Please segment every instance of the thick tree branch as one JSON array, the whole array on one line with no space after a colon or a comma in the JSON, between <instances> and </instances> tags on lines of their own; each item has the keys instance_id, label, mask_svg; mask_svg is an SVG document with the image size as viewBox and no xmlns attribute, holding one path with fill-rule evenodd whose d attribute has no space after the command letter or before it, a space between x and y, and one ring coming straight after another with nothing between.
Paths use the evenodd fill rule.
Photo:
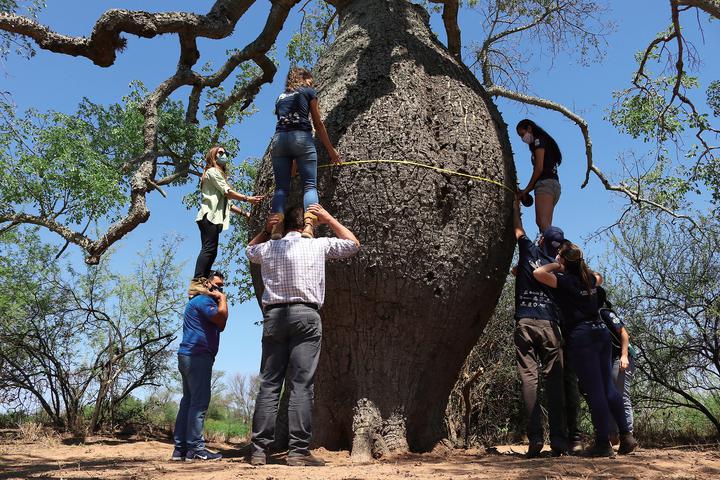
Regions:
<instances>
[{"instance_id":1,"label":"thick tree branch","mask_svg":"<svg viewBox=\"0 0 720 480\"><path fill-rule=\"evenodd\" d=\"M461 52L461 32L458 23L458 18L459 4L458 0L429 0L433 3L439 3L443 4L443 10L442 17L447 36L448 45L447 46L449 51L458 62L462 63Z\"/></svg>"},{"instance_id":2,"label":"thick tree branch","mask_svg":"<svg viewBox=\"0 0 720 480\"><path fill-rule=\"evenodd\" d=\"M543 98L532 96L517 92L498 86L492 86L485 89L489 95L503 97L523 103L540 107L559 112L577 124L581 131L585 145L587 165L585 178L581 186L582 189L588 184L590 172L595 174L607 190L622 193L635 203L644 203L667 213L676 218L690 221L693 225L697 226L696 222L689 216L680 214L665 206L642 196L639 190L634 190L622 184L616 185L611 183L603 172L593 163L592 141L589 134L588 124L582 117L563 105Z\"/></svg>"},{"instance_id":3,"label":"thick tree branch","mask_svg":"<svg viewBox=\"0 0 720 480\"><path fill-rule=\"evenodd\" d=\"M262 73L243 88L233 93L218 106L216 139L227 121L226 110L242 99L241 111L249 106L263 84L271 82L277 69L266 55L275 42L290 11L300 0L273 0L264 28L255 40L230 57L218 71L208 76L203 76L191 70L200 57L196 42L196 37L223 38L231 34L237 22L255 0L217 0L207 15L198 15L179 12L155 13L109 10L99 18L90 38L61 36L31 19L9 14L0 14L0 29L33 38L41 48L54 52L89 58L101 66L110 66L114 61L116 51L125 45L119 34L126 32L150 38L163 33L178 33L180 53L176 72L157 87L145 100L139 109L144 116L143 135L144 153L125 165L123 171L133 171L130 181L130 204L126 215L107 229L98 239L94 240L59 223L56 216L49 218L43 215L11 214L0 215L0 223L29 223L45 227L85 250L87 264L97 264L101 256L110 246L149 218L146 197L151 190L163 191L159 187L188 174L189 164L178 163L175 173L158 180L155 179L157 160L162 154L158 144L159 107L178 88L186 85L193 86L185 119L194 123L202 90L218 86L229 77L238 66L247 61L253 61L262 69Z\"/></svg>"},{"instance_id":4,"label":"thick tree branch","mask_svg":"<svg viewBox=\"0 0 720 480\"><path fill-rule=\"evenodd\" d=\"M56 33L49 28L29 18L9 13L0 13L0 29L30 38L41 48L52 52L75 56L82 56L91 60L97 65L103 67L111 66L115 61L117 52L125 48L126 40L120 36L124 32L147 38L152 38L160 34L191 32L196 36L218 39L228 36L233 30L235 24L255 0L217 0L207 15L200 15L182 12L169 12L153 13L116 9L108 10L96 22L90 37L72 37Z\"/></svg>"},{"instance_id":5,"label":"thick tree branch","mask_svg":"<svg viewBox=\"0 0 720 480\"><path fill-rule=\"evenodd\" d=\"M695 7L704 11L710 15L716 18L720 19L720 0L677 0L674 2L678 5L690 7Z\"/></svg>"}]
</instances>

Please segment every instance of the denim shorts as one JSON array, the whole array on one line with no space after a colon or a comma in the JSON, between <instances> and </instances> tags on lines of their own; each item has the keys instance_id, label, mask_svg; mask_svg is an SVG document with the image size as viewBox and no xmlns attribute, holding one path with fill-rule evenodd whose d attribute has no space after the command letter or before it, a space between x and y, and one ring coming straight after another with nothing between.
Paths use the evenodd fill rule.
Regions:
<instances>
[{"instance_id":1,"label":"denim shorts","mask_svg":"<svg viewBox=\"0 0 720 480\"><path fill-rule=\"evenodd\" d=\"M542 179L537 181L534 188L535 195L541 194L550 195L553 197L553 205L556 205L558 203L561 193L561 188L560 184L558 180L550 178L551 179Z\"/></svg>"}]
</instances>

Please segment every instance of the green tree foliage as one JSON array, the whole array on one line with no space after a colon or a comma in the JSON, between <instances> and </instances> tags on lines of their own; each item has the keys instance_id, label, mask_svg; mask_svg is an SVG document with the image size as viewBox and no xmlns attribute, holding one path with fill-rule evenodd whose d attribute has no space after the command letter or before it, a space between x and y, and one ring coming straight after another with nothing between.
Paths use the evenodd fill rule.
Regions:
<instances>
[{"instance_id":1,"label":"green tree foliage","mask_svg":"<svg viewBox=\"0 0 720 480\"><path fill-rule=\"evenodd\" d=\"M69 261L54 261L54 248L43 243L35 231L18 230L3 234L0 250L0 399L7 408L27 411L42 410L56 427L76 431L84 429L83 412L89 407L92 412L88 425L91 430L115 424L119 405L140 387L157 384L167 373L171 353L169 347L179 326L177 322L184 300L178 280L179 269L174 257L178 239L167 238L156 249L151 245L139 256L137 265L132 273L124 275L109 270L109 256L100 264L78 272Z\"/></svg>"},{"instance_id":2,"label":"green tree foliage","mask_svg":"<svg viewBox=\"0 0 720 480\"><path fill-rule=\"evenodd\" d=\"M53 111L43 112L33 109L19 115L10 104L4 105L0 126L0 213L8 215L19 211L72 224L80 224L96 220L113 221L127 208L129 199L128 180L134 169L133 163L143 152L143 116L141 106L147 91L139 81L131 84L131 92L119 103L103 106L85 98L71 114ZM185 109L180 101L166 100L160 111L158 133L164 156L158 164L157 178L169 178L171 184L177 185L189 182L188 173L201 171L204 164L203 154L213 143L213 129L185 122ZM237 150L237 142L229 138L222 138L230 150Z\"/></svg>"}]
</instances>

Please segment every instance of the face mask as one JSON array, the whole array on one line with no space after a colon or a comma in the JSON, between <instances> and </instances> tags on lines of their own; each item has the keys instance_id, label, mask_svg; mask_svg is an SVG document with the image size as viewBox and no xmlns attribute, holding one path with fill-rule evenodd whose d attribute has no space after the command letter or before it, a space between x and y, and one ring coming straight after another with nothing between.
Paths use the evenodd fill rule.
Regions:
<instances>
[{"instance_id":1,"label":"face mask","mask_svg":"<svg viewBox=\"0 0 720 480\"><path fill-rule=\"evenodd\" d=\"M222 153L217 155L216 160L217 164L224 167L227 164L228 160L227 156L224 152Z\"/></svg>"},{"instance_id":2,"label":"face mask","mask_svg":"<svg viewBox=\"0 0 720 480\"><path fill-rule=\"evenodd\" d=\"M527 144L531 144L533 142L534 138L533 134L529 132L527 132L523 135L522 140L523 142Z\"/></svg>"}]
</instances>

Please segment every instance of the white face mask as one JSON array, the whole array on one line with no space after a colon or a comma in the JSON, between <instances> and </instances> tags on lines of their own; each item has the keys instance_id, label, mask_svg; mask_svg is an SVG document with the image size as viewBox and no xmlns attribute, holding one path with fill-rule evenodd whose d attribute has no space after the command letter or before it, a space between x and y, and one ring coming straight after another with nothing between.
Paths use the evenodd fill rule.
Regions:
<instances>
[{"instance_id":1,"label":"white face mask","mask_svg":"<svg viewBox=\"0 0 720 480\"><path fill-rule=\"evenodd\" d=\"M534 138L533 134L529 132L527 132L523 135L522 140L523 142L527 144L531 144L533 142Z\"/></svg>"},{"instance_id":2,"label":"white face mask","mask_svg":"<svg viewBox=\"0 0 720 480\"><path fill-rule=\"evenodd\" d=\"M227 164L228 160L228 159L225 152L224 152L217 155L216 160L217 164L224 167Z\"/></svg>"}]
</instances>

